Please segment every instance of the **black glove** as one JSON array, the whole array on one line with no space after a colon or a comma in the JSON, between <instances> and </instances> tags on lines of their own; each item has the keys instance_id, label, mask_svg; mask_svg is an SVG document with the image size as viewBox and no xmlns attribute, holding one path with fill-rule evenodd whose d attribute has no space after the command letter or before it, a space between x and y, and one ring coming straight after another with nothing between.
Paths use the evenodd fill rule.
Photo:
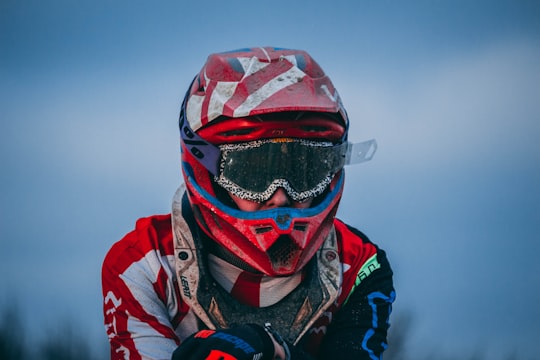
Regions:
<instances>
[{"instance_id":1,"label":"black glove","mask_svg":"<svg viewBox=\"0 0 540 360\"><path fill-rule=\"evenodd\" d=\"M198 360L202 359L215 360L272 360L274 356L274 345L270 336L263 327L253 324L247 324L228 329L218 330L202 330L188 337L174 352L172 356L172 360Z\"/></svg>"}]
</instances>

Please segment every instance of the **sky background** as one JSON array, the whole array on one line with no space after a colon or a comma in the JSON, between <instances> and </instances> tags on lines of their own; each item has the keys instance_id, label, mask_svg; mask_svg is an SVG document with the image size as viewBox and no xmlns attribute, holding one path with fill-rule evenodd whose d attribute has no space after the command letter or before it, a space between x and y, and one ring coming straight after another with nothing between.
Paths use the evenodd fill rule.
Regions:
<instances>
[{"instance_id":1,"label":"sky background","mask_svg":"<svg viewBox=\"0 0 540 360\"><path fill-rule=\"evenodd\" d=\"M498 360L515 353L519 359L540 359L540 114L540 2L520 0L427 0L405 1L372 0L292 1L118 1L0 0L0 305L16 303L28 330L25 336L32 342L69 322L98 348L106 339L102 324L100 266L108 247L133 228L136 218L169 211L173 193L181 181L177 120L181 99L192 77L199 71L209 53L253 46L274 46L306 49L320 64L336 85L351 118L350 140L357 141L376 138L380 148L371 162L347 169L346 187L339 216L365 233L387 251L394 270L397 299L394 308L395 319L408 315L413 320L407 334L410 354L424 354L436 350L460 355L476 352Z\"/></svg>"}]
</instances>

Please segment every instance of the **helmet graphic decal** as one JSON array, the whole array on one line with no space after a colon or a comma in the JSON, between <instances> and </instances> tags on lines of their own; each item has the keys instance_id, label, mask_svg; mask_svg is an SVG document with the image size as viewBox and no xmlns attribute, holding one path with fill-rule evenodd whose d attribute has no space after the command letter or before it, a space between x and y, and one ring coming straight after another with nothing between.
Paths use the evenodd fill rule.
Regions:
<instances>
[{"instance_id":1,"label":"helmet graphic decal","mask_svg":"<svg viewBox=\"0 0 540 360\"><path fill-rule=\"evenodd\" d=\"M238 53L230 52L210 55L206 64L193 83L186 106L186 117L191 128L195 131L221 116L236 118L280 111L314 111L340 114L346 124L347 117L337 92L330 80L311 57L302 51L270 48L259 48L254 50L244 49Z\"/></svg>"}]
</instances>

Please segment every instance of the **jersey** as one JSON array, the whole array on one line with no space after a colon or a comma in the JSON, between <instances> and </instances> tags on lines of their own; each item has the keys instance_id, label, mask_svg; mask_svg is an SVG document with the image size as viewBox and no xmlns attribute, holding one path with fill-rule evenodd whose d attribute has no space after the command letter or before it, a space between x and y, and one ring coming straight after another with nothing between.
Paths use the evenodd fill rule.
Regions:
<instances>
[{"instance_id":1,"label":"jersey","mask_svg":"<svg viewBox=\"0 0 540 360\"><path fill-rule=\"evenodd\" d=\"M111 359L170 359L173 352L182 340L204 327L188 304L182 300L181 292L184 287L175 270L175 256L171 214L149 216L138 220L134 229L111 247L103 262L102 280L105 327L111 347ZM385 348L391 308L395 295L392 279L392 272L384 251L371 242L364 234L336 219L334 223L341 271L338 297L310 327L296 346L300 350L292 353L308 354L319 359L334 358L341 353L359 359L379 359Z\"/></svg>"}]
</instances>

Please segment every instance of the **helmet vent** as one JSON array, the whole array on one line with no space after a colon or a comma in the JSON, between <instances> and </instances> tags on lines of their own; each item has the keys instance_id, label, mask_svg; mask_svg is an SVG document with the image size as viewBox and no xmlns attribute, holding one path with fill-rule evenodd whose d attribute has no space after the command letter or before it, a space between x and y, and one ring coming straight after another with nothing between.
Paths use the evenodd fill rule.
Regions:
<instances>
[{"instance_id":1,"label":"helmet vent","mask_svg":"<svg viewBox=\"0 0 540 360\"><path fill-rule=\"evenodd\" d=\"M261 234L269 232L273 230L274 229L270 226L264 226L266 227L261 227L255 228L255 234Z\"/></svg>"},{"instance_id":2,"label":"helmet vent","mask_svg":"<svg viewBox=\"0 0 540 360\"><path fill-rule=\"evenodd\" d=\"M307 229L308 225L305 223L297 223L295 224L294 225L294 230L301 231L301 232L305 232Z\"/></svg>"},{"instance_id":3,"label":"helmet vent","mask_svg":"<svg viewBox=\"0 0 540 360\"><path fill-rule=\"evenodd\" d=\"M313 132L320 132L328 130L328 127L324 126L302 126L300 127L303 131L312 133Z\"/></svg>"},{"instance_id":4,"label":"helmet vent","mask_svg":"<svg viewBox=\"0 0 540 360\"><path fill-rule=\"evenodd\" d=\"M250 128L244 128L242 129L236 129L234 130L221 132L220 135L225 137L238 136L248 135L252 133L256 129Z\"/></svg>"},{"instance_id":5,"label":"helmet vent","mask_svg":"<svg viewBox=\"0 0 540 360\"><path fill-rule=\"evenodd\" d=\"M300 254L301 250L298 246L290 237L285 235L281 235L273 245L268 249L267 253L275 270L284 267L288 268L295 263L298 258Z\"/></svg>"}]
</instances>

